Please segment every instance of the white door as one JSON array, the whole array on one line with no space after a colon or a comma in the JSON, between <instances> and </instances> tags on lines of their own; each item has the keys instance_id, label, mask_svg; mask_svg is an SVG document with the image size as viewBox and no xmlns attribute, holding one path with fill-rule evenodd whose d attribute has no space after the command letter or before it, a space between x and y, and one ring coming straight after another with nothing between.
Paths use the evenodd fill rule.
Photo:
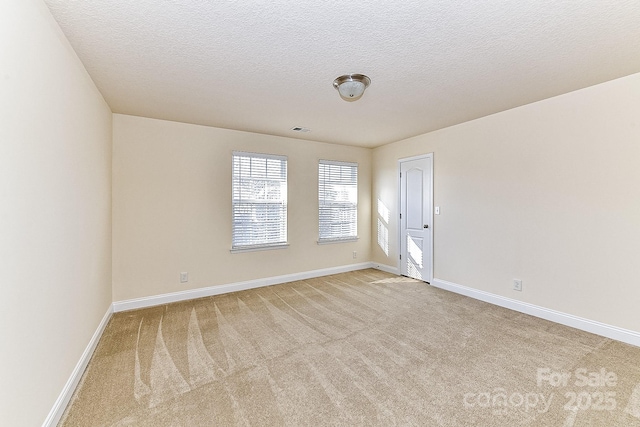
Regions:
<instances>
[{"instance_id":1,"label":"white door","mask_svg":"<svg viewBox=\"0 0 640 427\"><path fill-rule=\"evenodd\" d=\"M401 238L400 255L401 274L410 277L428 282L432 281L432 238L433 234L432 221L432 154L426 156L400 161L400 234Z\"/></svg>"}]
</instances>

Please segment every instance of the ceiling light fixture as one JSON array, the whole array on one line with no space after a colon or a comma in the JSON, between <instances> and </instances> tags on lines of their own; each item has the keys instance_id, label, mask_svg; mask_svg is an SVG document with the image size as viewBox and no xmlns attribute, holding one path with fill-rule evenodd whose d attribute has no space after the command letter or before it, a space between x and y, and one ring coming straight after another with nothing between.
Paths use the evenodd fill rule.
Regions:
<instances>
[{"instance_id":1,"label":"ceiling light fixture","mask_svg":"<svg viewBox=\"0 0 640 427\"><path fill-rule=\"evenodd\" d=\"M370 85L371 81L370 78L362 74L349 74L338 77L334 80L333 85L339 92L343 100L351 102L358 100L363 94L366 88Z\"/></svg>"}]
</instances>

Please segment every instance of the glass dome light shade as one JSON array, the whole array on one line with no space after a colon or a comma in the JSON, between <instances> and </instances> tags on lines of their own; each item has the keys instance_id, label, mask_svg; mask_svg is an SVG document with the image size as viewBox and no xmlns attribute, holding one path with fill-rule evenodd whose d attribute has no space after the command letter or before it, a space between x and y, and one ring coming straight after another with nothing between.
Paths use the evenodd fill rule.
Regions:
<instances>
[{"instance_id":1,"label":"glass dome light shade","mask_svg":"<svg viewBox=\"0 0 640 427\"><path fill-rule=\"evenodd\" d=\"M338 90L341 97L347 101L354 101L360 98L363 94L366 88L370 84L370 80L367 76L359 74L352 74L339 77L335 79L333 85Z\"/></svg>"}]
</instances>

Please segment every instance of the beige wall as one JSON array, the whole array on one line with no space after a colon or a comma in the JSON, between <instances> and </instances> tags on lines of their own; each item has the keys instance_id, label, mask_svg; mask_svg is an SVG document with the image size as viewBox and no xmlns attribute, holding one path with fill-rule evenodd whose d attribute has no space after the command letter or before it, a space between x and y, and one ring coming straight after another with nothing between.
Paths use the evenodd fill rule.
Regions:
<instances>
[{"instance_id":1,"label":"beige wall","mask_svg":"<svg viewBox=\"0 0 640 427\"><path fill-rule=\"evenodd\" d=\"M391 210L389 257L377 246L373 221L372 258L376 262L396 267L398 258L397 213L397 160L402 157L434 152L434 205L441 207L441 215L434 217L434 277L440 279L635 331L640 331L640 262L640 73L627 77L378 148L373 155L373 200L381 199ZM523 279L523 292L511 291L513 278Z\"/></svg>"},{"instance_id":2,"label":"beige wall","mask_svg":"<svg viewBox=\"0 0 640 427\"><path fill-rule=\"evenodd\" d=\"M370 214L371 150L360 148L313 142L115 114L114 121L113 194L113 299L118 301L216 285L370 261ZM231 157L234 150L288 155L288 233L290 248L231 254ZM359 225L359 242L322 245L317 244L318 230L317 171L319 158L357 162L359 166ZM189 284L179 284L180 271L189 272ZM352 259L352 251L357 251L358 259Z\"/></svg>"},{"instance_id":3,"label":"beige wall","mask_svg":"<svg viewBox=\"0 0 640 427\"><path fill-rule=\"evenodd\" d=\"M2 294L0 302L0 424L7 426L37 426L44 421L111 303L111 216L110 212L111 162L111 112L41 0L3 0L0 4L0 279Z\"/></svg>"}]
</instances>

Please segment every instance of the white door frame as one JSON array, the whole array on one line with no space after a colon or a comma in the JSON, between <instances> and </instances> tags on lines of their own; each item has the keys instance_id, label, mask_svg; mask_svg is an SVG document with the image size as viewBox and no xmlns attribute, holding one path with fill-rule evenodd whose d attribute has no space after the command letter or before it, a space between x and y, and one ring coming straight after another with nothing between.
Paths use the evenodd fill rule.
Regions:
<instances>
[{"instance_id":1,"label":"white door frame","mask_svg":"<svg viewBox=\"0 0 640 427\"><path fill-rule=\"evenodd\" d=\"M398 253L398 274L402 274L402 261L400 258L402 243L402 222L399 218L402 210L401 177L400 179L401 165L403 162L431 158L430 182L431 186L429 193L429 198L428 202L430 207L431 215L430 222L431 226L430 253L428 260L430 264L430 276L427 281L432 285L434 274L434 266L433 262L434 258L434 223L433 219L434 215L433 202L433 192L434 182L433 178L434 164L434 152L425 154L402 158L398 159L397 164L398 192L398 198L397 203L398 209L396 218L398 221L397 233Z\"/></svg>"}]
</instances>

